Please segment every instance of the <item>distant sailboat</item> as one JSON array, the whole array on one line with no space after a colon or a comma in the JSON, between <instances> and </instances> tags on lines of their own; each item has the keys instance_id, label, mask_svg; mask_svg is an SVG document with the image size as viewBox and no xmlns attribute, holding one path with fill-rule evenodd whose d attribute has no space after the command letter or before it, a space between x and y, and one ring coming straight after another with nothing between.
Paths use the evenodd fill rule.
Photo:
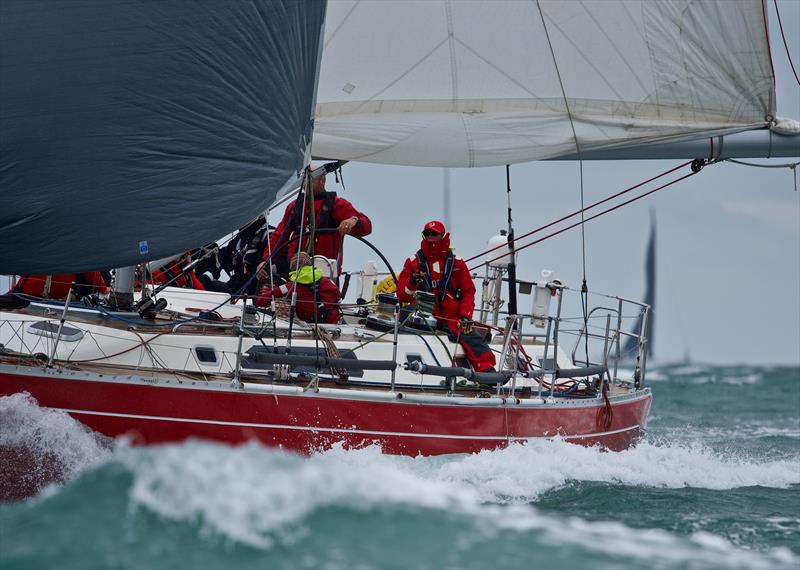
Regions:
<instances>
[{"instance_id":1,"label":"distant sailboat","mask_svg":"<svg viewBox=\"0 0 800 570\"><path fill-rule=\"evenodd\" d=\"M646 343L645 348L648 359L653 358L654 352L655 312L656 278L656 226L654 210L650 209L651 225L650 233L645 262L645 293L643 302L651 307L643 330L642 321L644 314L639 316L634 327L630 329L631 336L626 337L621 353L623 359L632 360L636 358L638 337L641 330Z\"/></svg>"}]
</instances>

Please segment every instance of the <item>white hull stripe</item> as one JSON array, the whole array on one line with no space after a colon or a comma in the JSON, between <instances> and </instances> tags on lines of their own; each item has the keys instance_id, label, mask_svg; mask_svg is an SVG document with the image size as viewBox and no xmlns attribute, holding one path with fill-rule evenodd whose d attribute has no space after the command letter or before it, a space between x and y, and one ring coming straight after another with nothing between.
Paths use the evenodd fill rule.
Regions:
<instances>
[{"instance_id":1,"label":"white hull stripe","mask_svg":"<svg viewBox=\"0 0 800 570\"><path fill-rule=\"evenodd\" d=\"M318 432L337 433L345 433L378 436L407 437L470 440L512 441L525 441L533 439L551 439L555 437L561 437L565 439L585 439L612 435L638 429L638 424L616 430L586 434L572 435L519 437L434 434L391 432L338 428L313 427L309 426L291 426L287 425L221 421L186 418L180 418L91 411L55 408L70 414L101 416L185 423L205 424L225 426L244 427L266 429L277 429Z\"/></svg>"}]
</instances>

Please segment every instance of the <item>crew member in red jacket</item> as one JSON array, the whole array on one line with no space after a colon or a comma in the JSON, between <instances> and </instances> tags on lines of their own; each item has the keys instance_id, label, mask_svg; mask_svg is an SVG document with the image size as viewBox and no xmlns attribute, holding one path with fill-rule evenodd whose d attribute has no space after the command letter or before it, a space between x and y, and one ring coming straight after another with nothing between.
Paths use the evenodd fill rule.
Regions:
<instances>
[{"instance_id":1,"label":"crew member in red jacket","mask_svg":"<svg viewBox=\"0 0 800 570\"><path fill-rule=\"evenodd\" d=\"M60 300L65 299L70 288L72 288L75 301L93 293L104 293L108 290L103 276L98 272L87 272L78 274L38 275L22 276L10 293L19 293L35 297Z\"/></svg>"},{"instance_id":2,"label":"crew member in red jacket","mask_svg":"<svg viewBox=\"0 0 800 570\"><path fill-rule=\"evenodd\" d=\"M338 232L323 233L315 236L313 254L325 256L330 259L337 260L339 273L342 268L342 246L344 235L349 233L361 237L368 235L372 232L372 223L366 215L356 210L349 201L325 190L325 175L311 181L314 198L314 221L317 229L338 229ZM301 223L308 232L310 222L308 210L303 216L303 195L289 203L280 222L270 236L270 247L264 250L262 258L268 260L270 252L275 252L272 261L281 276L286 276L289 270L287 261L298 251L308 251L308 236L303 237L302 245L298 247L299 239L291 240L301 234Z\"/></svg>"},{"instance_id":3,"label":"crew member in red jacket","mask_svg":"<svg viewBox=\"0 0 800 570\"><path fill-rule=\"evenodd\" d=\"M473 369L479 372L494 371L495 356L481 335L473 330L472 319L475 303L475 287L466 264L462 259L456 257L450 249L450 237L441 221L431 221L424 226L421 247L415 256L406 260L402 271L398 277L397 294L400 301L412 302L416 291L425 291L433 293L436 299L433 314L437 319L437 327L447 333L449 338L462 346Z\"/></svg>"},{"instance_id":4,"label":"crew member in red jacket","mask_svg":"<svg viewBox=\"0 0 800 570\"><path fill-rule=\"evenodd\" d=\"M311 323L315 322L315 312L317 323L338 324L341 318L339 303L341 295L339 288L330 278L324 276L320 270L313 267L311 258L305 252L297 252L289 263L291 270L288 283L277 287L264 285L256 299L256 306L266 307L270 306L272 297L278 298L291 297L293 289L297 287L297 296L296 315L299 319Z\"/></svg>"},{"instance_id":5,"label":"crew member in red jacket","mask_svg":"<svg viewBox=\"0 0 800 570\"><path fill-rule=\"evenodd\" d=\"M160 260L150 263L153 284L159 285L167 283L174 287L202 290L206 289L202 282L196 274L194 269L187 271L183 270L192 262L190 252L187 252L177 257L166 260L168 261Z\"/></svg>"}]
</instances>

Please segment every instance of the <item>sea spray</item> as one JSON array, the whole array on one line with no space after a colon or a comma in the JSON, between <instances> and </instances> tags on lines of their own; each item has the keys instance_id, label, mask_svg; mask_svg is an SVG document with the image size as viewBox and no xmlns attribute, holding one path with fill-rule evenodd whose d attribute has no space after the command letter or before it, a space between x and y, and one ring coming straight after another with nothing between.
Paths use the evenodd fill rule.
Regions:
<instances>
[{"instance_id":1,"label":"sea spray","mask_svg":"<svg viewBox=\"0 0 800 570\"><path fill-rule=\"evenodd\" d=\"M92 467L110 456L111 440L88 429L63 412L39 407L30 394L20 393L0 398L0 472L3 476L0 482L0 500L5 500L30 496L50 483L63 482L83 470Z\"/></svg>"}]
</instances>

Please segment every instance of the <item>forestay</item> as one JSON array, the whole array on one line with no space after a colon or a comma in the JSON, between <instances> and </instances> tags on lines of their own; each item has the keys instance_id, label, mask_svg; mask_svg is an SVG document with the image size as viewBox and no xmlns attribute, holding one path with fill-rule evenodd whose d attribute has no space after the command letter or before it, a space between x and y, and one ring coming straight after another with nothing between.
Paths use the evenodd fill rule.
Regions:
<instances>
[{"instance_id":1,"label":"forestay","mask_svg":"<svg viewBox=\"0 0 800 570\"><path fill-rule=\"evenodd\" d=\"M57 2L41 0L3 0L0 4L0 238L0 273L60 273L132 264L181 252L211 241L245 223L272 202L277 192L297 175L307 155L326 3L271 0L216 2L97 0Z\"/></svg>"},{"instance_id":2,"label":"forestay","mask_svg":"<svg viewBox=\"0 0 800 570\"><path fill-rule=\"evenodd\" d=\"M562 1L473 1L425 0L414 2L337 1L329 3L319 89L313 150L314 156L397 164L463 167L494 165L555 157L588 150L736 132L765 126L774 112L774 86L762 0Z\"/></svg>"}]
</instances>

